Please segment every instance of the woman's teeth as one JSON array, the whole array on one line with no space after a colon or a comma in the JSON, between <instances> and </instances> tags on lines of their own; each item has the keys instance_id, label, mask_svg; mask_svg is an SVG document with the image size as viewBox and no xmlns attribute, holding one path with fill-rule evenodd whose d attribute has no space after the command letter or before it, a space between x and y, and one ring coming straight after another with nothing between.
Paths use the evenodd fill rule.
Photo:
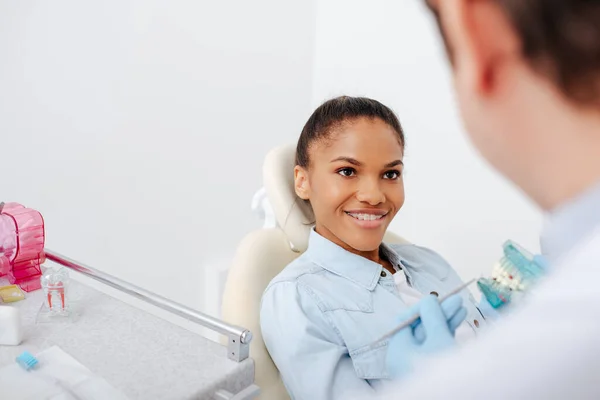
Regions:
<instances>
[{"instance_id":1,"label":"woman's teeth","mask_svg":"<svg viewBox=\"0 0 600 400\"><path fill-rule=\"evenodd\" d=\"M349 213L347 214L359 220L365 220L369 221L381 219L385 215L365 214L361 214Z\"/></svg>"}]
</instances>

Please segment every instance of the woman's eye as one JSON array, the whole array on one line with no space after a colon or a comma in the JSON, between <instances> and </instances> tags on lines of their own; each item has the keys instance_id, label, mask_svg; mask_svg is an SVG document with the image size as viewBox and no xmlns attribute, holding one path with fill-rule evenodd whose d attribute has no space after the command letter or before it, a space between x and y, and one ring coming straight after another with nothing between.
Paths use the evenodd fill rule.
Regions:
<instances>
[{"instance_id":1,"label":"woman's eye","mask_svg":"<svg viewBox=\"0 0 600 400\"><path fill-rule=\"evenodd\" d=\"M388 171L384 173L384 179L388 179L393 180L398 179L401 175L400 171L392 170L394 171Z\"/></svg>"},{"instance_id":2,"label":"woman's eye","mask_svg":"<svg viewBox=\"0 0 600 400\"><path fill-rule=\"evenodd\" d=\"M352 176L355 174L355 170L352 168L344 168L340 170L337 173L343 176L348 177Z\"/></svg>"}]
</instances>

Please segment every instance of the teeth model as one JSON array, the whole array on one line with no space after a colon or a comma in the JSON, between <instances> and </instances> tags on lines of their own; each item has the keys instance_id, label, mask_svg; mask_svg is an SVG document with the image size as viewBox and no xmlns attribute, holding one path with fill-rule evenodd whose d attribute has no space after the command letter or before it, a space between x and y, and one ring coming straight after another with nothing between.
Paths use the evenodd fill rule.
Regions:
<instances>
[{"instance_id":1,"label":"teeth model","mask_svg":"<svg viewBox=\"0 0 600 400\"><path fill-rule=\"evenodd\" d=\"M509 240L503 245L504 257L494 265L490 278L482 278L478 280L478 287L491 305L495 308L499 308L508 303L518 301L538 279L542 277L544 273L544 269L534 261L534 257L526 250L517 244Z\"/></svg>"},{"instance_id":2,"label":"teeth model","mask_svg":"<svg viewBox=\"0 0 600 400\"><path fill-rule=\"evenodd\" d=\"M525 290L526 286L518 269L506 258L502 258L499 262L495 264L491 274L492 280L498 284L507 288L510 290Z\"/></svg>"}]
</instances>

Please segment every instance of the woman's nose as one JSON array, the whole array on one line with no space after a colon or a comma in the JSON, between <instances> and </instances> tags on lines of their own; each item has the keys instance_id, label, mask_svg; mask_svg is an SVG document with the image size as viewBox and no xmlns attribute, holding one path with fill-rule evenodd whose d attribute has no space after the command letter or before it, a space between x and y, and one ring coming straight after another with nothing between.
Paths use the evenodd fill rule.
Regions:
<instances>
[{"instance_id":1,"label":"woman's nose","mask_svg":"<svg viewBox=\"0 0 600 400\"><path fill-rule=\"evenodd\" d=\"M385 195L381 189L378 180L376 183L371 179L361 181L356 195L357 199L361 202L367 203L374 206L383 203L386 199Z\"/></svg>"}]
</instances>

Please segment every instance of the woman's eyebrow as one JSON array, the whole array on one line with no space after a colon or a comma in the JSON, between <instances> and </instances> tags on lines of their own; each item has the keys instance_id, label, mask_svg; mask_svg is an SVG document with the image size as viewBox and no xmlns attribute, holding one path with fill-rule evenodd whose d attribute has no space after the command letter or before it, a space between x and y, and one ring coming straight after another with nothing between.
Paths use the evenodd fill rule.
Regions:
<instances>
[{"instance_id":1,"label":"woman's eyebrow","mask_svg":"<svg viewBox=\"0 0 600 400\"><path fill-rule=\"evenodd\" d=\"M347 162L356 166L360 166L363 164L356 159L349 157L342 156L331 160L331 163L340 161L344 161Z\"/></svg>"},{"instance_id":2,"label":"woman's eyebrow","mask_svg":"<svg viewBox=\"0 0 600 400\"><path fill-rule=\"evenodd\" d=\"M362 164L361 162L353 158L349 157L341 156L331 160L331 163L342 161L347 162L356 166L361 166ZM386 164L383 168L390 168L399 165L404 165L402 160L398 159Z\"/></svg>"},{"instance_id":3,"label":"woman's eyebrow","mask_svg":"<svg viewBox=\"0 0 600 400\"><path fill-rule=\"evenodd\" d=\"M385 168L390 168L398 165L402 165L403 166L404 164L402 160L395 160L385 165Z\"/></svg>"}]
</instances>

